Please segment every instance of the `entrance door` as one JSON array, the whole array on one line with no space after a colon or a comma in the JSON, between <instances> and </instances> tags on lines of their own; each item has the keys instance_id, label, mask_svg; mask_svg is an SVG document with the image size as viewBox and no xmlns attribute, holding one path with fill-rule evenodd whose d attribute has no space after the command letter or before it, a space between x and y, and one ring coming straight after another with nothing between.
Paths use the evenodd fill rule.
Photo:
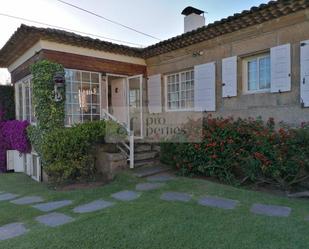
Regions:
<instances>
[{"instance_id":1,"label":"entrance door","mask_svg":"<svg viewBox=\"0 0 309 249\"><path fill-rule=\"evenodd\" d=\"M134 132L134 136L140 138L144 137L143 136L143 120L142 105L143 101L142 97L143 93L142 83L143 75L135 75L137 76L128 77L127 84L127 97L129 122L129 128Z\"/></svg>"},{"instance_id":2,"label":"entrance door","mask_svg":"<svg viewBox=\"0 0 309 249\"><path fill-rule=\"evenodd\" d=\"M116 117L121 123L127 123L127 110L126 91L125 82L126 82L125 78L116 78L111 80L111 103L112 115Z\"/></svg>"}]
</instances>

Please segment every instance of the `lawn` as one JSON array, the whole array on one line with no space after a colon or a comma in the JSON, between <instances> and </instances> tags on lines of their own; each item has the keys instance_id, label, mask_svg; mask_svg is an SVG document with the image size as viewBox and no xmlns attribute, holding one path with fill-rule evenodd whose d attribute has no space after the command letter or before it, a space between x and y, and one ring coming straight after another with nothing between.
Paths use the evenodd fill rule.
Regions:
<instances>
[{"instance_id":1,"label":"lawn","mask_svg":"<svg viewBox=\"0 0 309 249\"><path fill-rule=\"evenodd\" d=\"M17 238L0 242L0 249L16 249L20 248L29 249L49 248L56 249L79 249L93 248L104 249L154 249L158 248L167 249L279 249L309 249L309 222L303 219L309 215L309 200L294 200L262 193L240 189L203 180L183 178L178 178L169 182L161 189L143 193L139 199L131 202L123 202L117 201L115 206L98 212L86 214L74 214L71 209L78 204L83 204L101 198L105 200L114 200L109 196L115 192L127 189L134 189L136 183L144 181L146 179L137 179L126 172L118 176L116 180L108 185L91 189L68 191L55 191L42 184L37 183L22 174L10 174L0 175L0 191L5 191L22 195L40 195L47 201L53 200L70 199L75 203L71 206L58 210L75 218L74 222L55 228L50 228L34 222L34 218L43 213L29 206L17 206L6 201L0 203L0 226L13 222L24 222L30 230L27 234ZM293 210L289 218L269 217L251 214L249 210L251 205L256 202L268 204L290 206ZM217 196L239 200L241 204L234 210L224 210L197 205L196 199L205 195ZM192 194L194 199L187 203L160 201L160 194L165 191L180 191Z\"/></svg>"}]
</instances>

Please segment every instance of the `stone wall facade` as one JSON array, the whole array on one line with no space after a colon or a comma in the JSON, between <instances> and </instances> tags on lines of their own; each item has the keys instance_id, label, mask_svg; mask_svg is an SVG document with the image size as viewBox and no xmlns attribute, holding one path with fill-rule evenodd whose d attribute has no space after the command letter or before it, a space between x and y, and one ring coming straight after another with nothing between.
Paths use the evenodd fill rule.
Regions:
<instances>
[{"instance_id":1,"label":"stone wall facade","mask_svg":"<svg viewBox=\"0 0 309 249\"><path fill-rule=\"evenodd\" d=\"M184 48L147 59L147 71L148 75L162 74L162 99L164 107L166 102L164 75L190 69L197 65L210 62L216 62L216 111L212 113L214 116L257 117L259 116L265 119L272 117L277 121L283 121L289 124L296 125L309 120L309 108L302 108L300 101L300 41L309 40L309 10L305 10L244 29ZM292 44L291 45L292 78L291 91L283 93L266 93L246 94L243 90L243 83L242 60L249 56L270 51L270 48L288 43ZM232 56L238 56L237 87L238 90L237 97L227 98L222 98L222 59ZM166 116L171 119L181 119L186 120L187 116L192 116L192 112L165 112L163 107L162 116ZM204 51L201 56L194 56L193 54L200 51Z\"/></svg>"}]
</instances>

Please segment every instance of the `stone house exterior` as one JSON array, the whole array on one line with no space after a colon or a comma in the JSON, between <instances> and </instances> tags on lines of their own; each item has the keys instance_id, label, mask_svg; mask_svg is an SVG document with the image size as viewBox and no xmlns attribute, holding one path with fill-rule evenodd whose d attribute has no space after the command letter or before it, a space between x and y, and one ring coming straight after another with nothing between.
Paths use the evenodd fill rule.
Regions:
<instances>
[{"instance_id":1,"label":"stone house exterior","mask_svg":"<svg viewBox=\"0 0 309 249\"><path fill-rule=\"evenodd\" d=\"M158 43L145 48L136 48L111 43L59 30L39 28L22 25L13 35L0 51L0 67L8 67L16 88L16 112L19 119L35 120L31 106L31 79L29 66L36 61L46 59L60 63L67 69L66 80L66 124L99 119L108 115L127 125L134 132L136 137L143 138L147 135L150 120L152 130L161 125L160 120L164 120L164 124L183 123L190 117L199 117L208 113L218 116L249 117L261 117L266 120L270 117L291 125L298 125L303 122L309 122L309 0L280 0L269 2L204 26L203 11L190 7L184 9L185 21L184 34Z\"/></svg>"}]
</instances>

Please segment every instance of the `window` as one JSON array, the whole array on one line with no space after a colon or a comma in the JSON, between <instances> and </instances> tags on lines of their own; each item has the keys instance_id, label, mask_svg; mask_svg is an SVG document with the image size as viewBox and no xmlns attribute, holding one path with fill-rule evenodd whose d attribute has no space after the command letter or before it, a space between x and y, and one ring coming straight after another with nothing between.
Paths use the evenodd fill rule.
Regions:
<instances>
[{"instance_id":1,"label":"window","mask_svg":"<svg viewBox=\"0 0 309 249\"><path fill-rule=\"evenodd\" d=\"M270 89L271 78L270 55L268 54L264 54L262 55L256 56L244 59L243 75L244 79L244 91L248 93L265 92L269 91Z\"/></svg>"},{"instance_id":2,"label":"window","mask_svg":"<svg viewBox=\"0 0 309 249\"><path fill-rule=\"evenodd\" d=\"M130 89L129 94L129 99L130 107L132 107L136 108L140 107L140 90L138 89Z\"/></svg>"},{"instance_id":3,"label":"window","mask_svg":"<svg viewBox=\"0 0 309 249\"><path fill-rule=\"evenodd\" d=\"M181 73L171 74L166 76L167 94L167 110L191 110L194 106L194 72L195 71L191 70L190 71L180 72Z\"/></svg>"},{"instance_id":4,"label":"window","mask_svg":"<svg viewBox=\"0 0 309 249\"><path fill-rule=\"evenodd\" d=\"M26 120L30 122L31 123L35 123L36 121L34 111L34 107L32 97L32 84L31 77L28 77L17 83L15 87L16 91L16 115L18 120Z\"/></svg>"},{"instance_id":5,"label":"window","mask_svg":"<svg viewBox=\"0 0 309 249\"><path fill-rule=\"evenodd\" d=\"M87 121L100 120L100 73L89 72L76 70L66 70L66 103L65 105L66 125L71 125L75 123L81 123Z\"/></svg>"}]
</instances>

